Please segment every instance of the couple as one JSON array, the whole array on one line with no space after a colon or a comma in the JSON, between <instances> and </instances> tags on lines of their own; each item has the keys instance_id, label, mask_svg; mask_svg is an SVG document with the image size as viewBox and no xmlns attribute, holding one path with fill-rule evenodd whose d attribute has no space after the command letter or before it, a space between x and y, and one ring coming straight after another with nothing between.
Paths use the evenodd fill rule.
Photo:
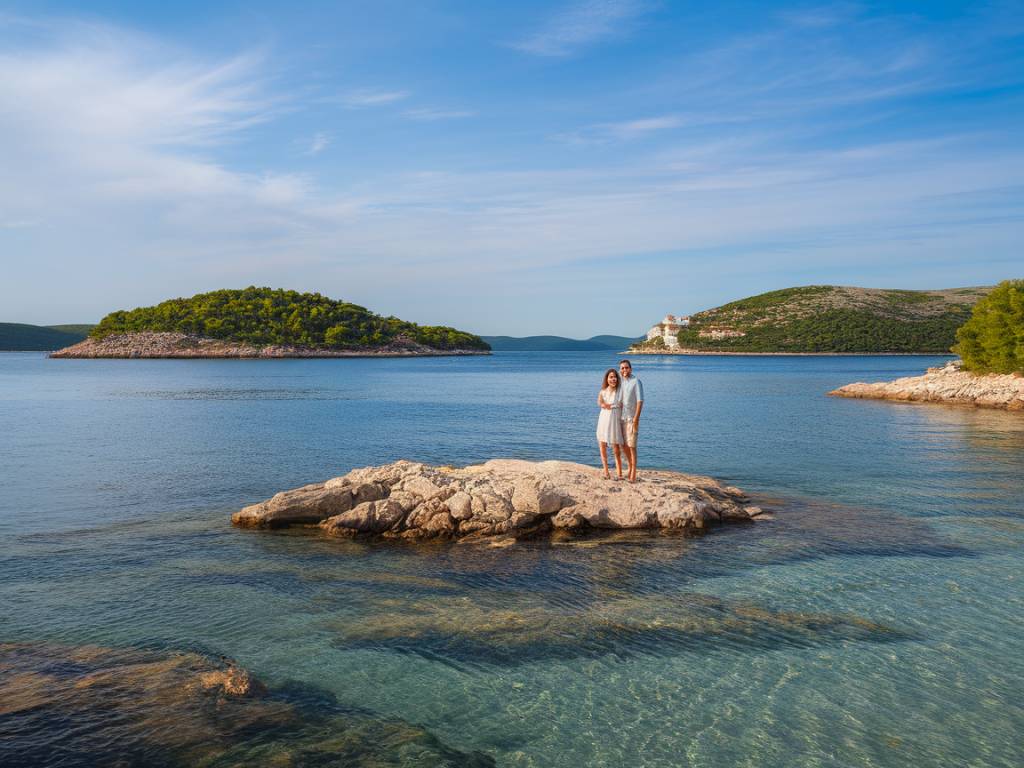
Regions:
<instances>
[{"instance_id":1,"label":"couple","mask_svg":"<svg viewBox=\"0 0 1024 768\"><path fill-rule=\"evenodd\" d=\"M623 478L621 456L624 452L628 466L627 475L630 483L637 482L637 436L644 395L642 383L632 373L632 365L628 359L620 361L618 374L613 368L606 371L597 401L601 409L597 426L597 437L605 479L610 479L607 450L608 444L612 444L618 480Z\"/></svg>"}]
</instances>

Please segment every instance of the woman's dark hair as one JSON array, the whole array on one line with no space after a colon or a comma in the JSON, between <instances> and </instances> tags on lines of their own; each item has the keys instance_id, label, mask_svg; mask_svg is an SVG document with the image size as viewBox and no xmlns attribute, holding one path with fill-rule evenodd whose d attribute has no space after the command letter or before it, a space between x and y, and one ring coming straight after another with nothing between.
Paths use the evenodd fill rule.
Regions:
<instances>
[{"instance_id":1,"label":"woman's dark hair","mask_svg":"<svg viewBox=\"0 0 1024 768\"><path fill-rule=\"evenodd\" d=\"M616 377L616 388L618 387L619 381L619 375L617 371L613 368L609 368L604 375L601 388L603 389L608 387L608 378L609 374L614 374Z\"/></svg>"}]
</instances>

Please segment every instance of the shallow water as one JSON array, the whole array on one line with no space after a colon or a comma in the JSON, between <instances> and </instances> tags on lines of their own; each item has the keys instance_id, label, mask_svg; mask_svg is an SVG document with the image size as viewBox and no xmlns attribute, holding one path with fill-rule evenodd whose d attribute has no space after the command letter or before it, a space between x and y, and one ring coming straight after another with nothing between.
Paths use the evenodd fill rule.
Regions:
<instances>
[{"instance_id":1,"label":"shallow water","mask_svg":"<svg viewBox=\"0 0 1024 768\"><path fill-rule=\"evenodd\" d=\"M601 353L507 353L469 359L225 361L56 361L21 353L0 355L0 515L6 534L0 549L0 639L232 656L276 691L305 691L303 710L324 718L357 711L364 732L419 726L441 745L435 753L505 766L601 765L606 766L1009 766L1024 763L1024 714L1018 701L1024 677L1024 489L1024 416L963 408L833 399L823 393L844 383L914 374L939 360L923 357L636 359L646 393L640 464L710 474L750 491L775 512L771 522L725 528L698 539L630 535L494 549L468 545L371 545L323 539L309 533L236 531L227 523L231 511L280 490L400 458L461 465L496 456L594 461L595 396L602 371L617 359ZM421 764L399 749L382 756L370 741L347 744L344 764ZM21 739L58 739L62 720L45 718ZM239 731L231 748L251 749L253 734ZM274 735L283 751L299 737L284 731Z\"/></svg>"}]
</instances>

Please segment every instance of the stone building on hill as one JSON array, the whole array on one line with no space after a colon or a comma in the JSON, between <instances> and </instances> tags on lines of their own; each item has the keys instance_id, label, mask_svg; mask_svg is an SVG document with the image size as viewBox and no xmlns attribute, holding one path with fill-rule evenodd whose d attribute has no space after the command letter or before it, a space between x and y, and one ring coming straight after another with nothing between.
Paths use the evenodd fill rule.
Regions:
<instances>
[{"instance_id":1,"label":"stone building on hill","mask_svg":"<svg viewBox=\"0 0 1024 768\"><path fill-rule=\"evenodd\" d=\"M653 326L647 333L646 338L648 342L660 338L662 339L666 347L679 347L677 335L682 328L688 326L690 321L689 316L676 316L668 313L661 322Z\"/></svg>"}]
</instances>

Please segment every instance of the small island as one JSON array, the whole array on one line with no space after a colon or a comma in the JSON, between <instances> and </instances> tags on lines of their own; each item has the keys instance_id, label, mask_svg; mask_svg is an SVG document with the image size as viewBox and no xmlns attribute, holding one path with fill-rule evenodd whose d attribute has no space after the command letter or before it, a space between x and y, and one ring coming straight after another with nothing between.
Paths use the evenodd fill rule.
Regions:
<instances>
[{"instance_id":1,"label":"small island","mask_svg":"<svg viewBox=\"0 0 1024 768\"><path fill-rule=\"evenodd\" d=\"M723 485L709 477L662 471L645 472L642 482L634 484L604 479L596 468L569 462L498 459L459 469L405 461L354 470L343 476L277 494L268 500L246 507L233 515L232 522L240 527L275 528L312 525L331 536L402 539L475 539L502 537L505 542L551 532L580 533L595 530L649 529L683 533L699 532L717 523L750 521L766 515L740 489Z\"/></svg>"},{"instance_id":2,"label":"small island","mask_svg":"<svg viewBox=\"0 0 1024 768\"><path fill-rule=\"evenodd\" d=\"M828 394L840 397L880 399L913 402L959 404L1024 412L1024 280L1009 280L1001 283L974 306L971 318L956 332L957 343L952 350L962 358L940 367L928 369L924 375L897 379L891 382L857 383L845 385Z\"/></svg>"},{"instance_id":3,"label":"small island","mask_svg":"<svg viewBox=\"0 0 1024 768\"><path fill-rule=\"evenodd\" d=\"M54 358L285 358L453 355L490 354L490 346L479 336L445 326L422 326L393 317L382 317L358 305L331 299L319 294L267 288L251 287L239 290L222 290L166 301L154 306L110 313L91 329L87 339L50 354Z\"/></svg>"}]
</instances>

